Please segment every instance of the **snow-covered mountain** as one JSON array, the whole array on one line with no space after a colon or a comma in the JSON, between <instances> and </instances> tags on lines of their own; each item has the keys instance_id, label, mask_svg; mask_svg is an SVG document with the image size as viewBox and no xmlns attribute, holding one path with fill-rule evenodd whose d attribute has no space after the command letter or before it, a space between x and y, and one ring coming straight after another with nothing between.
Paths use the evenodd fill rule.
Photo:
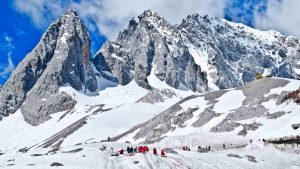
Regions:
<instances>
[{"instance_id":1,"label":"snow-covered mountain","mask_svg":"<svg viewBox=\"0 0 300 169\"><path fill-rule=\"evenodd\" d=\"M128 28L121 32L118 37L113 43L109 41L103 46L99 52L100 55L105 57L109 67L122 85L126 85L133 79L141 86L145 88L151 88L148 82L147 77L153 72L157 78L165 82L172 87L180 89L187 89L200 92L207 91L210 89L220 89L236 87L247 83L255 79L255 74L258 73L287 78L299 79L300 61L300 51L299 40L293 37L286 37L280 33L275 31L262 31L250 28L244 25L230 22L223 19L200 16L198 14L190 15L179 25L171 25L165 20L152 11L148 10L138 17L130 20Z\"/></svg>"},{"instance_id":2,"label":"snow-covered mountain","mask_svg":"<svg viewBox=\"0 0 300 169\"><path fill-rule=\"evenodd\" d=\"M0 117L9 115L20 109L25 120L32 125L37 125L49 119L50 114L66 110L71 109L77 104L69 95L58 92L60 86L68 85L79 91L86 92L94 92L97 90L96 79L90 61L90 39L87 30L77 15L75 11L69 10L63 17L52 23L42 37L40 41L37 45L23 60L17 67L3 87L0 94Z\"/></svg>"},{"instance_id":3,"label":"snow-covered mountain","mask_svg":"<svg viewBox=\"0 0 300 169\"><path fill-rule=\"evenodd\" d=\"M218 168L222 166L226 168L236 168L271 167L272 163L265 162L274 159L281 162L278 168L283 168L300 165L295 155L278 151L271 146L266 148L258 139L300 134L298 129L293 129L291 125L300 123L300 106L294 102L299 95L299 90L300 50L299 40L292 37L287 37L276 31L261 31L239 24L216 18L194 14L189 16L179 25L172 25L152 11L148 10L136 18L129 21L128 28L121 32L115 42L107 41L95 56L91 58L89 33L74 10L69 10L65 15L51 24L37 45L21 62L0 91L0 156L0 167L25 168L23 167L47 168L51 166L44 159L63 163L66 168L188 168ZM109 151L99 152L98 148L104 144L119 149L126 145L148 144L152 147L176 149L177 154L170 155L169 159L159 159L155 157L138 155L136 160L130 157L111 158ZM195 152L198 145L210 145L216 152L201 158L194 152L186 154L178 148L189 145ZM234 150L218 151L223 143L234 147L247 146L238 153ZM274 77L255 80L256 73L275 76ZM226 159L229 163L216 163L215 158ZM257 154L258 165L253 164L253 154ZM110 137L113 143L100 143ZM251 138L256 144L246 146ZM267 156L271 152L276 152L277 156ZM290 155L291 160L283 160ZM79 161L73 160L79 157Z\"/></svg>"},{"instance_id":4,"label":"snow-covered mountain","mask_svg":"<svg viewBox=\"0 0 300 169\"><path fill-rule=\"evenodd\" d=\"M207 16L202 17L196 14L190 15L179 25L172 25L152 11L148 10L136 18L130 20L128 28L121 32L115 42L107 41L92 60L90 53L90 38L87 30L74 10L69 10L63 17L51 24L37 45L24 59L18 66L4 86L0 94L0 118L15 112L20 109L26 121L33 125L37 125L49 119L50 114L74 108L76 102L64 93L59 93L59 88L63 86L71 86L76 90L89 95L95 95L100 90L118 85L126 85L133 80L140 86L151 91L156 87L149 85L149 78L156 78L176 89L201 92L241 86L255 79L255 74L260 73L280 77L298 79L300 67L300 50L299 41L293 37L286 37L278 32L272 31L265 32L253 29L243 25L216 18L211 18Z\"/></svg>"}]
</instances>

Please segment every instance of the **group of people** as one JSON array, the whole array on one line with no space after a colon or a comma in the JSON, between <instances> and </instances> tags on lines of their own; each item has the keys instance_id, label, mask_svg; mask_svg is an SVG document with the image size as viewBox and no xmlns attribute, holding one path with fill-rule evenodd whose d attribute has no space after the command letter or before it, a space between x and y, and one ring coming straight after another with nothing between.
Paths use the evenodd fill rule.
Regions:
<instances>
[{"instance_id":1,"label":"group of people","mask_svg":"<svg viewBox=\"0 0 300 169\"><path fill-rule=\"evenodd\" d=\"M211 150L211 147L210 146L206 146L204 147L198 146L198 151L200 149L204 149Z\"/></svg>"},{"instance_id":2,"label":"group of people","mask_svg":"<svg viewBox=\"0 0 300 169\"><path fill-rule=\"evenodd\" d=\"M184 145L183 150L188 151L190 151L190 148L186 146L185 147Z\"/></svg>"},{"instance_id":3,"label":"group of people","mask_svg":"<svg viewBox=\"0 0 300 169\"><path fill-rule=\"evenodd\" d=\"M141 146L133 148L132 146L130 147L128 146L126 150L128 151L126 152L130 155L133 155L133 153L141 153L145 154L149 152L149 147L147 146ZM156 148L153 148L153 155L158 155L158 152ZM164 151L165 150L161 150L161 154L160 152L161 157L166 157L166 155ZM124 150L122 148L119 152L118 150L118 154L120 155L124 154Z\"/></svg>"},{"instance_id":4,"label":"group of people","mask_svg":"<svg viewBox=\"0 0 300 169\"><path fill-rule=\"evenodd\" d=\"M148 146L140 146L137 148L139 153L148 153L149 151L149 150Z\"/></svg>"},{"instance_id":5,"label":"group of people","mask_svg":"<svg viewBox=\"0 0 300 169\"><path fill-rule=\"evenodd\" d=\"M136 148L131 147L133 146L129 147L128 145L127 150L128 153L133 153L137 151Z\"/></svg>"}]
</instances>

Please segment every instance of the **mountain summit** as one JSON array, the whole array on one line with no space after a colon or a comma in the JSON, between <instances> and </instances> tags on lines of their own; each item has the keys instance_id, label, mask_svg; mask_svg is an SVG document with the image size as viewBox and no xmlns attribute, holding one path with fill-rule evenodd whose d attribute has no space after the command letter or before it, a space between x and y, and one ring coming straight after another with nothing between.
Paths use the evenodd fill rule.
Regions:
<instances>
[{"instance_id":1,"label":"mountain summit","mask_svg":"<svg viewBox=\"0 0 300 169\"><path fill-rule=\"evenodd\" d=\"M33 125L37 125L42 122L48 119L50 114L61 111L73 108L76 103L71 97L66 94L59 92L59 87L66 85L70 85L76 90L84 92L95 92L97 89L97 84L90 61L91 56L90 51L90 38L87 30L74 10L69 10L63 17L52 23L43 35L40 41L37 45L24 59L18 66L1 90L0 97L0 111L2 116L7 116L20 108L24 118L28 122Z\"/></svg>"},{"instance_id":2,"label":"mountain summit","mask_svg":"<svg viewBox=\"0 0 300 169\"><path fill-rule=\"evenodd\" d=\"M227 21L223 19L209 17L196 14L190 15L179 25L171 25L165 20L152 11L148 10L136 18L130 20L128 28L122 31L114 42L107 42L101 49L99 53L105 57L109 67L118 80L120 84L125 85L134 79L140 86L151 89L151 85L148 81L149 76L153 75L162 81L175 88L180 89L188 89L194 91L203 92L212 89L222 89L235 87L243 85L255 79L256 73L295 79L299 79L300 61L300 51L299 40L293 37L286 37L279 32L271 31L262 31L251 28L244 25Z\"/></svg>"}]
</instances>

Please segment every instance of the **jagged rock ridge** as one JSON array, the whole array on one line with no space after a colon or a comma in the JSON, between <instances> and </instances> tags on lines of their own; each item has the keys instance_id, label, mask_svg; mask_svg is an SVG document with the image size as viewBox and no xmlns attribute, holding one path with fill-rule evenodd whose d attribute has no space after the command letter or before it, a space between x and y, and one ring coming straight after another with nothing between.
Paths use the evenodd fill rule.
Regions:
<instances>
[{"instance_id":1,"label":"jagged rock ridge","mask_svg":"<svg viewBox=\"0 0 300 169\"><path fill-rule=\"evenodd\" d=\"M159 79L166 82L170 86L181 89L186 88L195 91L201 92L206 91L210 88L215 89L222 89L240 86L249 82L255 79L255 74L260 73L280 77L298 79L300 67L300 51L299 40L293 37L286 37L279 32L271 31L260 31L246 26L242 24L233 23L225 20L206 16L201 17L198 14L190 15L179 25L171 25L165 20L152 11L148 10L138 17L130 20L128 28L121 32L114 42L108 41L101 49L99 54L105 57L108 66L116 77L121 85L125 85L134 79L139 85L145 88L151 88L147 78L153 73Z\"/></svg>"}]
</instances>

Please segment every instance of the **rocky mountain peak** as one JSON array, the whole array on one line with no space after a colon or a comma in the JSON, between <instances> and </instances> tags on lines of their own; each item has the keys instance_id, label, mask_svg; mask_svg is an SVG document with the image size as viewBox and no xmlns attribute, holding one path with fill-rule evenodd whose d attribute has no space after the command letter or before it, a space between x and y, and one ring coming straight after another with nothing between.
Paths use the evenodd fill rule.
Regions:
<instances>
[{"instance_id":1,"label":"rocky mountain peak","mask_svg":"<svg viewBox=\"0 0 300 169\"><path fill-rule=\"evenodd\" d=\"M71 15L78 16L77 11L74 9L68 9L66 13L65 12L65 17L67 15Z\"/></svg>"},{"instance_id":2,"label":"rocky mountain peak","mask_svg":"<svg viewBox=\"0 0 300 169\"><path fill-rule=\"evenodd\" d=\"M91 56L90 51L90 39L88 31L74 10L68 10L64 16L58 19L50 25L35 48L23 59L1 90L0 97L0 115L7 116L20 108L24 118L28 122L33 125L37 125L50 118L49 114L73 108L76 103L69 95L59 92L59 88L63 86L70 86L79 91L86 93L95 92L97 89L96 79L90 61Z\"/></svg>"},{"instance_id":3,"label":"rocky mountain peak","mask_svg":"<svg viewBox=\"0 0 300 169\"><path fill-rule=\"evenodd\" d=\"M176 88L187 88L191 90L201 92L210 89L220 89L236 87L247 83L255 79L255 74L258 73L281 77L292 78L299 78L297 72L299 65L300 56L298 51L299 45L298 41L294 40L274 31L262 31L251 28L245 25L231 22L224 19L210 17L206 15L202 17L198 14L189 15L180 25L171 25L152 11L148 10L138 17L131 20L127 29L121 32L115 42L109 42L102 47L101 52L113 74L117 77L119 83L124 85L129 83L133 79L141 86L147 88L151 88L148 82L148 78L152 71L157 78Z\"/></svg>"},{"instance_id":4,"label":"rocky mountain peak","mask_svg":"<svg viewBox=\"0 0 300 169\"><path fill-rule=\"evenodd\" d=\"M143 20L147 20L158 21L164 19L162 18L155 12L151 10L147 10L142 13L142 14L137 17L140 21Z\"/></svg>"}]
</instances>

